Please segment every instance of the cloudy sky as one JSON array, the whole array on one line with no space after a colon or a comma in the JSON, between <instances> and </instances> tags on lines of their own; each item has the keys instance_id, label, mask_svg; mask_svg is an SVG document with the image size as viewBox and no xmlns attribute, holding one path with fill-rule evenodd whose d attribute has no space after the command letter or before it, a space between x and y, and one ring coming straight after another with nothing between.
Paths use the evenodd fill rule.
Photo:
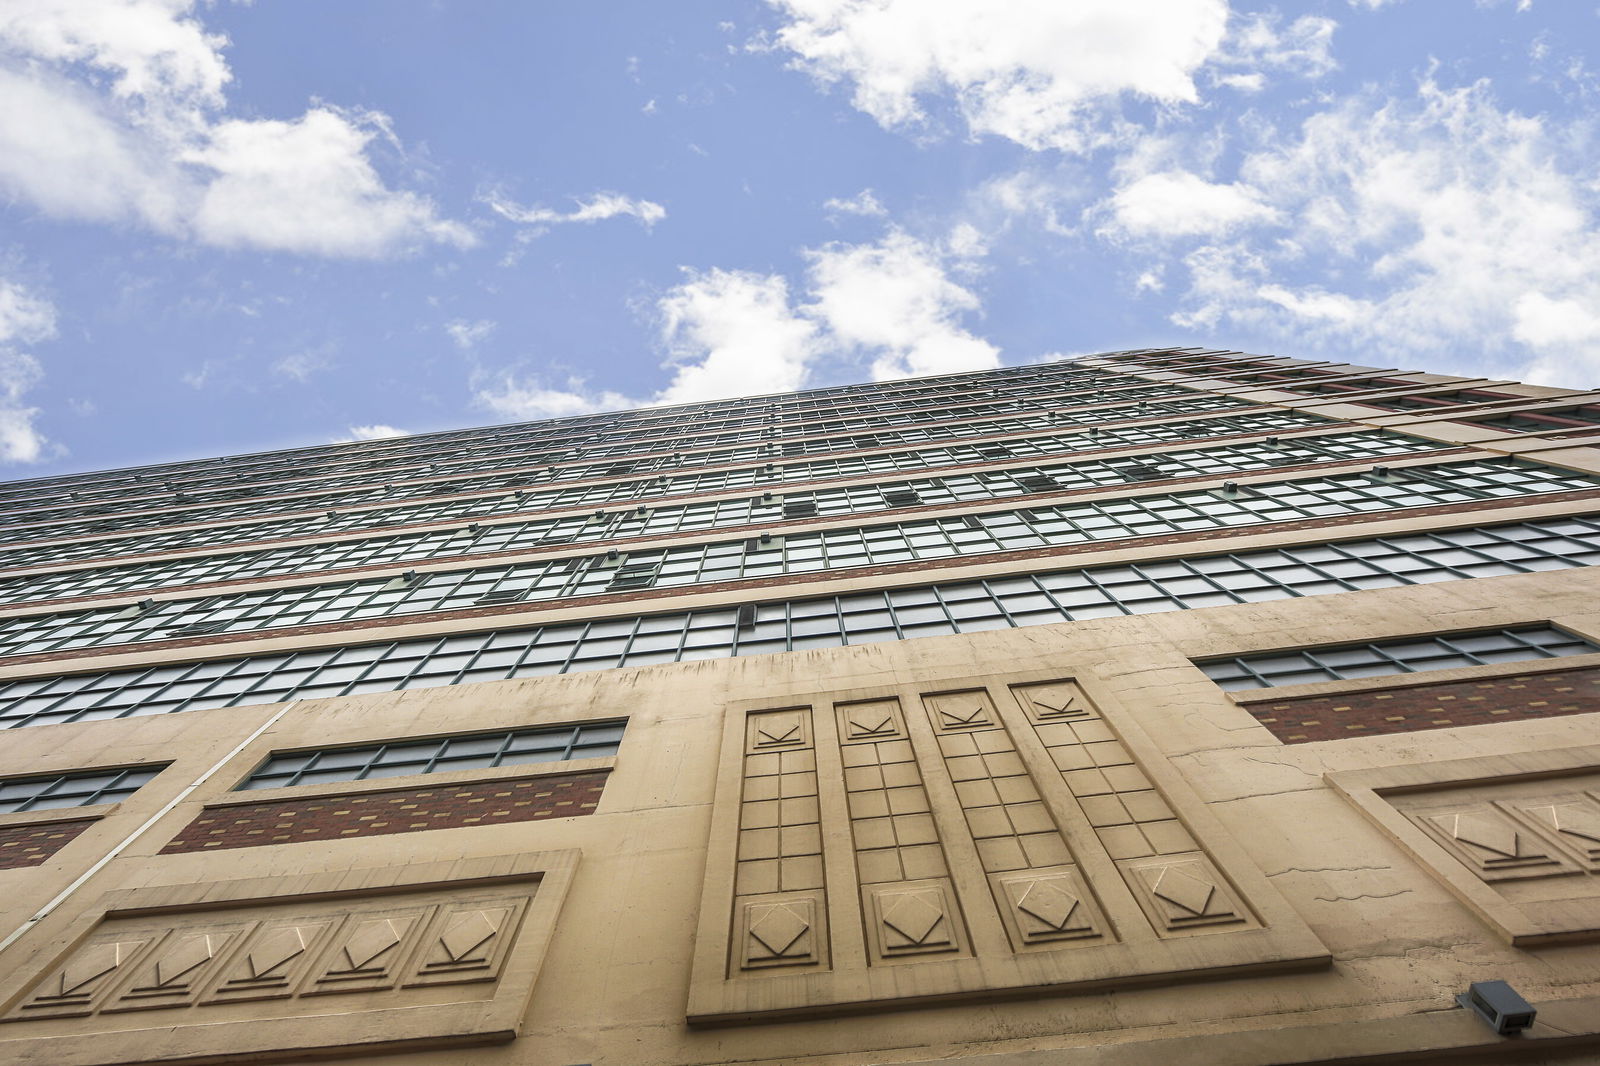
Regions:
<instances>
[{"instance_id":1,"label":"cloudy sky","mask_svg":"<svg viewBox=\"0 0 1600 1066\"><path fill-rule=\"evenodd\" d=\"M0 0L0 476L18 477L901 376L1021 364L1061 355L1154 345L1204 345L1588 387L1600 384L1600 54L1598 0L1325 0L1275 6L1220 0L626 0L564 4L481 0Z\"/></svg>"}]
</instances>

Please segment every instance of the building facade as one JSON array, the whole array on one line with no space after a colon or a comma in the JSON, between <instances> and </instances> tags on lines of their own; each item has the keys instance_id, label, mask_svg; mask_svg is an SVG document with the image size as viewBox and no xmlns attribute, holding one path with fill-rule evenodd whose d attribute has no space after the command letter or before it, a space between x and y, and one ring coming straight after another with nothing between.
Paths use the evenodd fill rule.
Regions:
<instances>
[{"instance_id":1,"label":"building facade","mask_svg":"<svg viewBox=\"0 0 1600 1066\"><path fill-rule=\"evenodd\" d=\"M16 482L0 494L0 1061L44 1066L348 1059L406 1066L1046 1063L1600 1062L1600 393L1200 349L1162 349L984 372ZM1531 1028L1502 1035L1454 997L1498 979L1538 1010Z\"/></svg>"}]
</instances>

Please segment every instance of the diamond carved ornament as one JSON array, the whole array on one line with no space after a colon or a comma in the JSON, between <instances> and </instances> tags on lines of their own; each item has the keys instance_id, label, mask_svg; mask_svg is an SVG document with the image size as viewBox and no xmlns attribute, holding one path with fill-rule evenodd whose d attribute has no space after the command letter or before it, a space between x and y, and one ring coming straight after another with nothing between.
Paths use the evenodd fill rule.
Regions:
<instances>
[{"instance_id":1,"label":"diamond carved ornament","mask_svg":"<svg viewBox=\"0 0 1600 1066\"><path fill-rule=\"evenodd\" d=\"M980 703L973 707L961 710L940 708L941 719L946 728L956 728L989 724L985 706Z\"/></svg>"},{"instance_id":2,"label":"diamond carved ornament","mask_svg":"<svg viewBox=\"0 0 1600 1066\"><path fill-rule=\"evenodd\" d=\"M1568 836L1580 837L1600 844L1600 813L1588 805L1571 803L1530 808L1530 812L1539 817L1556 830Z\"/></svg>"},{"instance_id":3,"label":"diamond carved ornament","mask_svg":"<svg viewBox=\"0 0 1600 1066\"><path fill-rule=\"evenodd\" d=\"M1077 698L1071 695L1064 697L1053 695L1048 699L1037 696L1030 697L1030 701L1036 709L1038 718L1046 719L1087 716L1088 712L1077 704Z\"/></svg>"},{"instance_id":4,"label":"diamond carved ornament","mask_svg":"<svg viewBox=\"0 0 1600 1066\"><path fill-rule=\"evenodd\" d=\"M1063 932L1071 928L1085 928L1088 924L1080 919L1074 923L1074 915L1080 912L1080 900L1074 895L1058 888L1048 881L1042 879L1032 881L1017 900L1016 908L1055 931Z\"/></svg>"},{"instance_id":5,"label":"diamond carved ornament","mask_svg":"<svg viewBox=\"0 0 1600 1066\"><path fill-rule=\"evenodd\" d=\"M399 944L409 923L392 919L374 919L360 924L352 934L342 949L348 964L347 970L354 971L367 968L381 956Z\"/></svg>"},{"instance_id":6,"label":"diamond carved ornament","mask_svg":"<svg viewBox=\"0 0 1600 1066\"><path fill-rule=\"evenodd\" d=\"M945 924L945 914L943 908L929 901L927 892L905 892L893 895L882 913L883 923L913 946L925 946L949 943L949 934L939 928Z\"/></svg>"},{"instance_id":7,"label":"diamond carved ornament","mask_svg":"<svg viewBox=\"0 0 1600 1066\"><path fill-rule=\"evenodd\" d=\"M892 714L885 713L860 717L850 716L848 721L853 737L879 736L899 733Z\"/></svg>"},{"instance_id":8,"label":"diamond carved ornament","mask_svg":"<svg viewBox=\"0 0 1600 1066\"><path fill-rule=\"evenodd\" d=\"M1494 818L1470 812L1434 816L1431 821L1453 839L1465 843L1506 858L1516 858L1520 856L1519 835L1511 825Z\"/></svg>"},{"instance_id":9,"label":"diamond carved ornament","mask_svg":"<svg viewBox=\"0 0 1600 1066\"><path fill-rule=\"evenodd\" d=\"M440 945L450 962L457 963L482 960L487 957L486 946L499 930L499 925L483 909L454 916L439 938Z\"/></svg>"},{"instance_id":10,"label":"diamond carved ornament","mask_svg":"<svg viewBox=\"0 0 1600 1066\"><path fill-rule=\"evenodd\" d=\"M183 978L215 957L227 938L216 934L201 934L182 939L155 963L155 987L168 988L175 985Z\"/></svg>"},{"instance_id":11,"label":"diamond carved ornament","mask_svg":"<svg viewBox=\"0 0 1600 1066\"><path fill-rule=\"evenodd\" d=\"M251 980L263 980L280 975L279 971L289 962L305 952L308 946L308 939L305 930L298 926L289 926L269 932L249 952L246 960Z\"/></svg>"},{"instance_id":12,"label":"diamond carved ornament","mask_svg":"<svg viewBox=\"0 0 1600 1066\"><path fill-rule=\"evenodd\" d=\"M123 942L107 942L96 945L80 953L67 963L61 972L59 989L62 996L85 993L90 985L123 966L134 952L144 945L145 941L127 941Z\"/></svg>"},{"instance_id":13,"label":"diamond carved ornament","mask_svg":"<svg viewBox=\"0 0 1600 1066\"><path fill-rule=\"evenodd\" d=\"M809 954L808 947L800 942L811 929L811 922L793 906L783 903L775 903L756 908L749 925L749 934L770 958L801 957Z\"/></svg>"},{"instance_id":14,"label":"diamond carved ornament","mask_svg":"<svg viewBox=\"0 0 1600 1066\"><path fill-rule=\"evenodd\" d=\"M1151 892L1159 898L1195 916L1204 916L1210 906L1216 891L1216 885L1191 875L1176 866L1164 867L1151 887Z\"/></svg>"}]
</instances>

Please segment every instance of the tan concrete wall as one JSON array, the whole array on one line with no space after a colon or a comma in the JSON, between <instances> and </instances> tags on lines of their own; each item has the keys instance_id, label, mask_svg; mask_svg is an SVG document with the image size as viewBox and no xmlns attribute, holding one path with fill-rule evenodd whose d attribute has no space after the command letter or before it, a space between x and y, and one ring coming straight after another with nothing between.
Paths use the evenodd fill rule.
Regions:
<instances>
[{"instance_id":1,"label":"tan concrete wall","mask_svg":"<svg viewBox=\"0 0 1600 1066\"><path fill-rule=\"evenodd\" d=\"M171 768L37 868L0 872L0 926L11 931L130 834L133 841L4 953L0 997L14 1011L106 912L139 916L155 908L193 926L208 891L244 912L271 910L270 898L360 898L378 871L434 870L416 888L448 897L458 864L577 852L577 864L548 945L527 1005L510 1011L520 1032L509 1044L407 1052L384 1062L529 1064L888 1063L977 1055L1020 1064L1041 1049L1126 1045L1170 1057L1175 1038L1204 1061L1297 1061L1274 1038L1321 1057L1362 1048L1381 1031L1387 1048L1474 1047L1496 1039L1450 1005L1471 980L1505 978L1537 1005L1600 995L1600 944L1581 928L1560 944L1515 947L1414 847L1387 830L1324 775L1481 759L1526 774L1576 773L1590 756L1558 766L1541 762L1600 742L1593 715L1284 746L1188 662L1191 657L1548 619L1600 638L1599 577L1580 571L1498 578L774 656L305 702L201 778L282 707L248 707L10 731L0 770L7 775L171 759ZM718 778L745 712L895 695L910 718L924 694L1070 679L1121 733L1177 807L1262 928L1295 936L1296 967L1252 977L1272 960L1231 955L1230 932L1136 941L1124 916L1115 920L1126 957L1096 956L1097 985L1076 983L1072 945L1016 951L1035 983L1025 989L995 957L1009 953L1000 933L982 934L983 876L960 868L955 879L969 926L992 941L969 968L935 956L847 970L865 935L861 926L830 930L836 977L877 999L842 1009L813 987L815 1018L760 1017L762 1009L791 1010L794 980L762 972L727 980L755 987L748 1024L690 1027L691 987L713 979L695 971L695 947L731 933L731 901L718 893L730 841L716 835ZM157 853L273 750L620 716L630 721L597 813L587 817L185 854ZM218 1038L247 1043L284 1017L339 1015L345 1040L463 1041L507 1035L419 1009L429 1004L490 1003L483 985L121 1011L0 1024L0 1055L26 1062L117 1061L171 1054L170 1031L243 1019L262 1023ZM944 810L939 824L954 866L967 854L958 813ZM1574 913L1588 913L1593 876L1571 877ZM1073 799L1047 783L1039 787L1065 827ZM892 989L872 993L875 972L892 969ZM481 867L470 868L473 892L489 891ZM931 989L947 1001L906 1006ZM48 1039L94 1033L76 1045Z\"/></svg>"}]
</instances>

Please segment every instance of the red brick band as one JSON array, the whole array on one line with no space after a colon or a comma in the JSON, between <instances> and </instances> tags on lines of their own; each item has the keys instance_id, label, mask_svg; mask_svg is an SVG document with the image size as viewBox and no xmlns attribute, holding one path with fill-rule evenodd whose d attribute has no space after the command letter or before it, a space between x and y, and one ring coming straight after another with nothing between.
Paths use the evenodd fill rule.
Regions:
<instances>
[{"instance_id":1,"label":"red brick band","mask_svg":"<svg viewBox=\"0 0 1600 1066\"><path fill-rule=\"evenodd\" d=\"M1412 686L1276 701L1265 699L1245 703L1246 709L1285 745L1355 737L1600 712L1600 668L1588 667L1467 681Z\"/></svg>"},{"instance_id":2,"label":"red brick band","mask_svg":"<svg viewBox=\"0 0 1600 1066\"><path fill-rule=\"evenodd\" d=\"M0 870L24 868L40 865L93 824L96 819L81 819L76 820L26 824L0 827Z\"/></svg>"},{"instance_id":3,"label":"red brick band","mask_svg":"<svg viewBox=\"0 0 1600 1066\"><path fill-rule=\"evenodd\" d=\"M601 771L372 792L206 808L161 850L163 854L225 849L570 817L593 814L602 794L608 771Z\"/></svg>"}]
</instances>

